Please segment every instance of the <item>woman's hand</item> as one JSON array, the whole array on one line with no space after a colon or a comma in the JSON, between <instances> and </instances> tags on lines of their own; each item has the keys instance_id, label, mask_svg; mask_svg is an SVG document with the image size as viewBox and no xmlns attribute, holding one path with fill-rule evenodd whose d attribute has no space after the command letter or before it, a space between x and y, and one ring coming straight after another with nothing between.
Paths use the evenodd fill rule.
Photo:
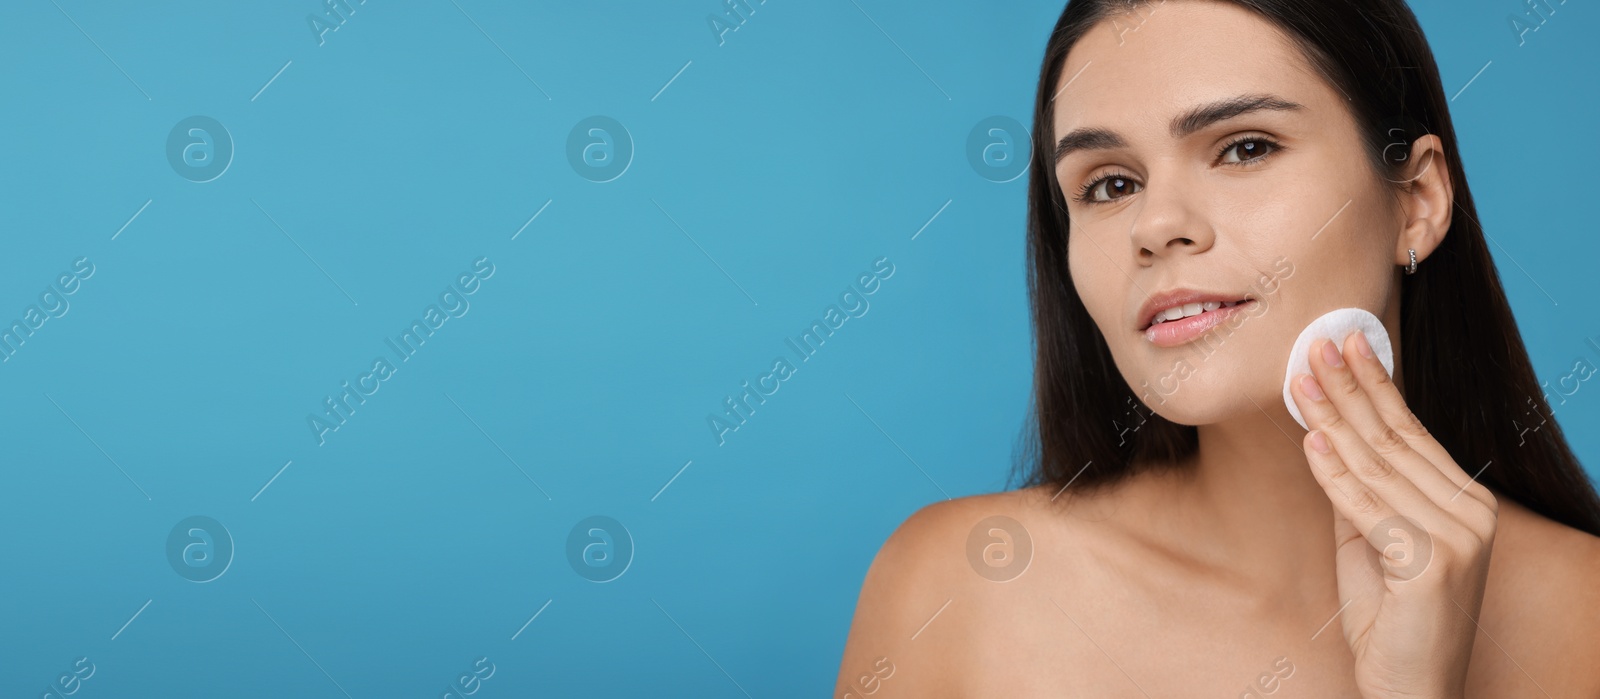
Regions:
<instances>
[{"instance_id":1,"label":"woman's hand","mask_svg":"<svg viewBox=\"0 0 1600 699\"><path fill-rule=\"evenodd\" d=\"M1316 478L1334 505L1337 580L1343 632L1355 658L1355 680L1364 697L1457 698L1464 696L1466 674L1476 631L1497 522L1497 502L1488 489L1467 475L1416 418L1359 330L1347 337L1343 354L1331 340L1321 340L1309 360L1316 379L1304 374L1293 382L1292 395L1311 429L1302 444Z\"/></svg>"}]
</instances>

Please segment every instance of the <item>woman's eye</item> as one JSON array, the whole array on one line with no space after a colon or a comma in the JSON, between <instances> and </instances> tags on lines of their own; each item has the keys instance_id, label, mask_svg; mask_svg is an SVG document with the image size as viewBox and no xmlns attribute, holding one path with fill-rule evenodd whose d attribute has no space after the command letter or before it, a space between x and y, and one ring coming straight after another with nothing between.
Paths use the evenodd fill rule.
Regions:
<instances>
[{"instance_id":1,"label":"woman's eye","mask_svg":"<svg viewBox=\"0 0 1600 699\"><path fill-rule=\"evenodd\" d=\"M1078 191L1076 199L1081 202L1092 204L1109 203L1142 190L1142 186L1132 179L1121 175L1113 174L1092 181L1082 186ZM1223 164L1254 164L1283 148L1276 142L1266 137L1245 137L1224 146L1219 156Z\"/></svg>"},{"instance_id":2,"label":"woman's eye","mask_svg":"<svg viewBox=\"0 0 1600 699\"><path fill-rule=\"evenodd\" d=\"M1109 176L1092 182L1085 187L1080 199L1088 202L1099 203L1109 202L1126 195L1139 191L1139 186L1133 180L1119 176Z\"/></svg>"},{"instance_id":3,"label":"woman's eye","mask_svg":"<svg viewBox=\"0 0 1600 699\"><path fill-rule=\"evenodd\" d=\"M1236 163L1247 162L1265 157L1269 153L1273 151L1275 147L1273 143L1264 139L1257 139L1251 138L1238 141L1226 147L1222 154L1224 163Z\"/></svg>"}]
</instances>

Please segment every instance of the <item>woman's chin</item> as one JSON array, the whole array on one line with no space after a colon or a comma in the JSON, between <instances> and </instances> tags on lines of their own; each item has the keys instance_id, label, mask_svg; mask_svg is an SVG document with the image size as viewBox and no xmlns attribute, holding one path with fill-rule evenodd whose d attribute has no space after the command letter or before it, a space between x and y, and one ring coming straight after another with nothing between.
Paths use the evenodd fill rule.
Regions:
<instances>
[{"instance_id":1,"label":"woman's chin","mask_svg":"<svg viewBox=\"0 0 1600 699\"><path fill-rule=\"evenodd\" d=\"M1267 411L1283 408L1281 393L1270 386L1264 387L1242 386L1235 384L1224 386L1212 384L1195 377L1167 393L1151 389L1140 395L1146 412L1152 412L1171 422L1183 425L1196 426L1221 423L1245 417L1260 416ZM1139 420L1138 415L1128 415L1129 419Z\"/></svg>"}]
</instances>

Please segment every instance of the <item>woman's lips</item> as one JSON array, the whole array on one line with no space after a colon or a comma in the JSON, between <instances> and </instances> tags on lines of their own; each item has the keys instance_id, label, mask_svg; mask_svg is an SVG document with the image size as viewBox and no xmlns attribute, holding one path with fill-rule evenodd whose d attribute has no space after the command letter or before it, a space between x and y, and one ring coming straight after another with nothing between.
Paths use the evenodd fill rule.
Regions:
<instances>
[{"instance_id":1,"label":"woman's lips","mask_svg":"<svg viewBox=\"0 0 1600 699\"><path fill-rule=\"evenodd\" d=\"M1145 338L1156 346L1163 347L1175 347L1191 341L1228 319L1232 315L1257 303L1253 298L1229 307L1222 307L1178 320L1159 323L1151 326L1144 331Z\"/></svg>"}]
</instances>

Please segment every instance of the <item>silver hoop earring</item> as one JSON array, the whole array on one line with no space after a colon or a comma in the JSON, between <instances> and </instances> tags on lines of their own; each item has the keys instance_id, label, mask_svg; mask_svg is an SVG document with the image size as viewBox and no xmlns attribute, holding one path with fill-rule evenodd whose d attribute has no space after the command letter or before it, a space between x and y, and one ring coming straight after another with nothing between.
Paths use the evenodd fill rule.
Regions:
<instances>
[{"instance_id":1,"label":"silver hoop earring","mask_svg":"<svg viewBox=\"0 0 1600 699\"><path fill-rule=\"evenodd\" d=\"M1418 262L1416 255L1416 251L1413 249L1408 249L1408 252L1410 260L1405 273L1408 275L1416 273Z\"/></svg>"}]
</instances>

